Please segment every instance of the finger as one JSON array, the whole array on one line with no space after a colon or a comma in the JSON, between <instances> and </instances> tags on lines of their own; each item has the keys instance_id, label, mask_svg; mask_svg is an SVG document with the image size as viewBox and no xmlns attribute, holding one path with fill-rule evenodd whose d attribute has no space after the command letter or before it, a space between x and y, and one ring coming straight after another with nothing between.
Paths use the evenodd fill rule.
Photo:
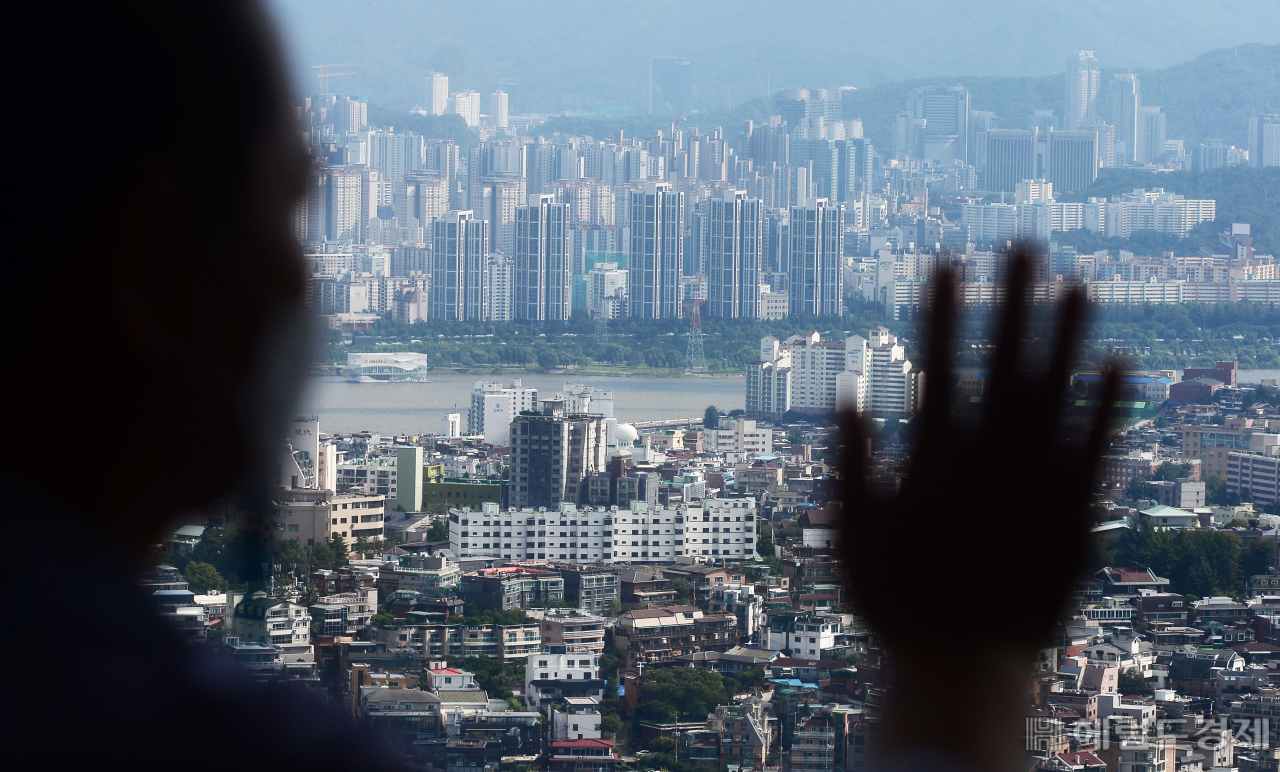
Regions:
<instances>
[{"instance_id":1,"label":"finger","mask_svg":"<svg viewBox=\"0 0 1280 772\"><path fill-rule=\"evenodd\" d=\"M870 503L869 490L867 482L867 443L868 437L864 427L861 415L851 410L845 410L837 414L842 448L840 458L842 492L846 513Z\"/></svg>"},{"instance_id":2,"label":"finger","mask_svg":"<svg viewBox=\"0 0 1280 772\"><path fill-rule=\"evenodd\" d=\"M924 436L936 438L946 432L949 425L952 400L951 387L954 356L954 329L956 317L955 282L953 272L948 268L943 268L935 283L935 297L929 320L926 364L928 379L925 385L923 427Z\"/></svg>"},{"instance_id":3,"label":"finger","mask_svg":"<svg viewBox=\"0 0 1280 772\"><path fill-rule=\"evenodd\" d=\"M1063 394L1068 377L1068 372L1078 349L1080 331L1084 316L1084 303L1083 294L1078 290L1073 290L1065 298L1060 309L1052 359L1045 388L1045 417L1047 428L1055 433L1063 407Z\"/></svg>"},{"instance_id":4,"label":"finger","mask_svg":"<svg viewBox=\"0 0 1280 772\"><path fill-rule=\"evenodd\" d=\"M1010 259L1008 289L992 372L991 393L986 412L988 424L997 412L1016 412L1013 402L1017 386L1017 371L1026 316L1026 294L1030 270L1028 252L1021 246L1017 246Z\"/></svg>"},{"instance_id":5,"label":"finger","mask_svg":"<svg viewBox=\"0 0 1280 772\"><path fill-rule=\"evenodd\" d=\"M1111 431L1111 420L1115 410L1115 402L1119 392L1119 385L1123 372L1118 362L1113 362L1105 370L1101 393L1101 402L1094 416L1094 422L1077 462L1080 476L1078 489L1092 490L1091 486L1098 462L1109 438Z\"/></svg>"}]
</instances>

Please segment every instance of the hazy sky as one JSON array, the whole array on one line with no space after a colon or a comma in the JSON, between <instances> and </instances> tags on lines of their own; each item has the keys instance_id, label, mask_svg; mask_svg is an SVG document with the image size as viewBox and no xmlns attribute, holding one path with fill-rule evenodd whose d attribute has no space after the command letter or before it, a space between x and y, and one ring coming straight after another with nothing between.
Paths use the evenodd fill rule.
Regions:
<instances>
[{"instance_id":1,"label":"hazy sky","mask_svg":"<svg viewBox=\"0 0 1280 772\"><path fill-rule=\"evenodd\" d=\"M508 83L518 110L553 111L644 103L649 56L689 56L695 60L695 86L703 108L760 96L765 79L775 89L793 86L833 87L931 75L1043 75L1061 72L1072 48L1095 49L1104 68L1158 68L1184 61L1209 50L1251 42L1280 43L1280 3L1275 0L1202 0L1198 2L1084 0L1028 2L901 0L894 2L842 2L649 0L636 3L577 0L529 2L425 2L421 0L268 0L278 17L301 92L319 92L310 64L351 62L357 74L332 81L333 92L365 94L386 107L404 108L423 103L423 76L434 68L450 75L452 89L473 88L485 93L498 83Z\"/></svg>"}]
</instances>

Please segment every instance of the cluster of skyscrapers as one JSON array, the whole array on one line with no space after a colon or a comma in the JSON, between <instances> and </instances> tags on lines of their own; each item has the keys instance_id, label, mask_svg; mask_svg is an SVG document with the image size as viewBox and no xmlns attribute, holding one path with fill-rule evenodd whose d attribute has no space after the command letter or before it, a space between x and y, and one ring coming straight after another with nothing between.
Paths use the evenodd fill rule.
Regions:
<instances>
[{"instance_id":1,"label":"cluster of skyscrapers","mask_svg":"<svg viewBox=\"0 0 1280 772\"><path fill-rule=\"evenodd\" d=\"M1138 76L1124 72L1105 78L1091 51L1075 51L1068 60L1063 115L1044 109L1017 121L975 108L964 85L916 87L894 122L890 152L882 156L864 136L849 89L784 89L768 97L769 119L732 130L691 126L692 61L657 57L650 68L650 110L673 118L669 126L644 139L617 132L607 137L525 133L533 118L509 114L506 92L496 89L483 116L476 92L450 93L448 77L435 72L426 79L423 113L457 113L477 129L475 142L462 143L369 124L363 97L317 96L298 105L316 164L295 224L320 270L313 295L331 313L384 312L404 293L402 319L563 321L580 312L596 317L679 318L696 307L706 316L771 318L841 314L851 255L868 255L877 247L873 231L906 222L915 242L964 250L969 243L996 244L1011 238L1046 239L1053 231L1086 228L1121 236L1146 227L1181 234L1214 215L1213 202L1190 202L1157 192L1160 201L1059 204L1050 195L1022 200L1026 185L1064 195L1090 187L1102 166L1212 168L1247 155L1209 139L1187 154L1181 142L1167 139L1161 108L1144 104ZM1249 120L1249 163L1276 165L1280 117L1262 114ZM929 200L940 193L966 200L950 220ZM1014 202L982 200L990 193L1015 194Z\"/></svg>"}]
</instances>

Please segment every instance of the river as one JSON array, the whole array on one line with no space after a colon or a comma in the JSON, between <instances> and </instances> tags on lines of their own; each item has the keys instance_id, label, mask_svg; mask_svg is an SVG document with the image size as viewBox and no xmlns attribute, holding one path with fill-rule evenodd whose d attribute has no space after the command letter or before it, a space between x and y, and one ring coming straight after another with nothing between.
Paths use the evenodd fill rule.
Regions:
<instances>
[{"instance_id":1,"label":"river","mask_svg":"<svg viewBox=\"0 0 1280 772\"><path fill-rule=\"evenodd\" d=\"M445 413L461 412L464 428L474 382L482 380L510 384L511 376L485 376L444 372L431 374L429 383L351 383L340 377L309 377L298 412L318 415L323 433L349 433L368 430L386 435L437 433ZM563 389L564 383L578 383L614 392L615 416L624 422L700 417L708 405L715 405L723 411L744 407L745 387L743 376L707 378L695 377L656 378L528 374L519 376L524 386L538 388L540 399Z\"/></svg>"}]
</instances>

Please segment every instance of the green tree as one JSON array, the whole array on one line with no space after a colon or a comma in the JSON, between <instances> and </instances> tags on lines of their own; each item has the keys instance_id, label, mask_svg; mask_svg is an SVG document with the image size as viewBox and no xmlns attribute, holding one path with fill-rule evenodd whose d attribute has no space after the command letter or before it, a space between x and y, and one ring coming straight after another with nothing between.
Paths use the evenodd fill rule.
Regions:
<instances>
[{"instance_id":1,"label":"green tree","mask_svg":"<svg viewBox=\"0 0 1280 772\"><path fill-rule=\"evenodd\" d=\"M689 581L681 577L677 577L671 581L671 586L675 593L675 599L678 604L687 604L691 602L692 598L692 589Z\"/></svg>"},{"instance_id":2,"label":"green tree","mask_svg":"<svg viewBox=\"0 0 1280 772\"><path fill-rule=\"evenodd\" d=\"M187 564L183 574L191 591L197 594L208 594L224 592L228 587L228 583L213 565L209 563L192 561Z\"/></svg>"},{"instance_id":3,"label":"green tree","mask_svg":"<svg viewBox=\"0 0 1280 772\"><path fill-rule=\"evenodd\" d=\"M709 429L718 429L720 425L720 412L714 405L710 405L704 410L703 427Z\"/></svg>"},{"instance_id":4,"label":"green tree","mask_svg":"<svg viewBox=\"0 0 1280 772\"><path fill-rule=\"evenodd\" d=\"M311 562L318 568L331 569L335 561L335 553L332 546L329 542L320 542L310 548L310 554Z\"/></svg>"},{"instance_id":5,"label":"green tree","mask_svg":"<svg viewBox=\"0 0 1280 772\"><path fill-rule=\"evenodd\" d=\"M367 537L362 534L356 538L353 547L353 551L360 554L362 556L370 552L373 547Z\"/></svg>"},{"instance_id":6,"label":"green tree","mask_svg":"<svg viewBox=\"0 0 1280 772\"><path fill-rule=\"evenodd\" d=\"M728 704L732 697L730 689L726 688L726 680L713 671L699 668L650 669L641 679L639 705L637 716L643 720L658 721L674 721L678 717L682 719L703 720L717 705Z\"/></svg>"},{"instance_id":7,"label":"green tree","mask_svg":"<svg viewBox=\"0 0 1280 772\"><path fill-rule=\"evenodd\" d=\"M799 427L792 427L787 431L786 436L789 443L794 446L804 444L805 436L805 431Z\"/></svg>"},{"instance_id":8,"label":"green tree","mask_svg":"<svg viewBox=\"0 0 1280 772\"><path fill-rule=\"evenodd\" d=\"M335 570L348 564L349 560L349 550L344 537L337 533L334 533L330 540L329 545L333 552L333 561L329 568Z\"/></svg>"},{"instance_id":9,"label":"green tree","mask_svg":"<svg viewBox=\"0 0 1280 772\"><path fill-rule=\"evenodd\" d=\"M1150 479L1164 481L1174 481L1188 477L1191 473L1192 465L1188 462L1181 462L1167 461L1158 466Z\"/></svg>"},{"instance_id":10,"label":"green tree","mask_svg":"<svg viewBox=\"0 0 1280 772\"><path fill-rule=\"evenodd\" d=\"M427 540L433 542L443 542L449 540L449 536L447 522L443 516L432 521L427 536Z\"/></svg>"},{"instance_id":11,"label":"green tree","mask_svg":"<svg viewBox=\"0 0 1280 772\"><path fill-rule=\"evenodd\" d=\"M1153 688L1149 682L1144 678L1139 670L1135 669L1128 669L1121 673L1118 679L1118 689L1121 694L1126 695L1149 695L1153 693Z\"/></svg>"}]
</instances>

